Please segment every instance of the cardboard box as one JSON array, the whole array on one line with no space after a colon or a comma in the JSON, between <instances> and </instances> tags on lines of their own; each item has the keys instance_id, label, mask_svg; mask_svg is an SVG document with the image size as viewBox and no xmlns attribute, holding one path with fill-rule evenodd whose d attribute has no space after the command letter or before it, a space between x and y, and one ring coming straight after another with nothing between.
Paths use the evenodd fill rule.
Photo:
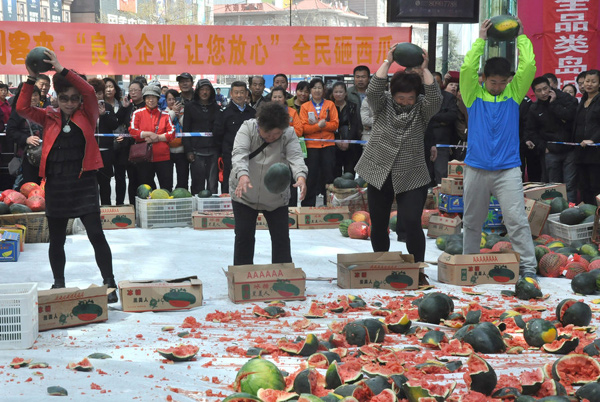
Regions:
<instances>
[{"instance_id":1,"label":"cardboard box","mask_svg":"<svg viewBox=\"0 0 600 402\"><path fill-rule=\"evenodd\" d=\"M483 226L483 227L492 228L503 226L503 219L501 210L498 208L491 208L488 210L488 214Z\"/></svg>"},{"instance_id":2,"label":"cardboard box","mask_svg":"<svg viewBox=\"0 0 600 402\"><path fill-rule=\"evenodd\" d=\"M429 220L429 225L427 235L428 237L437 238L438 236L447 235L457 234L461 232L462 224L461 218L457 216L452 218L436 215L432 215Z\"/></svg>"},{"instance_id":3,"label":"cardboard box","mask_svg":"<svg viewBox=\"0 0 600 402\"><path fill-rule=\"evenodd\" d=\"M310 229L333 228L338 228L339 222L345 219L350 219L350 214L347 206L341 207L296 207L291 209L294 214L297 214L298 229Z\"/></svg>"},{"instance_id":4,"label":"cardboard box","mask_svg":"<svg viewBox=\"0 0 600 402\"><path fill-rule=\"evenodd\" d=\"M229 266L225 272L228 284L228 292L230 300L235 303L258 302L280 300L306 300L305 294L306 276L304 272L301 268L296 268L293 263L286 263L284 264L248 265Z\"/></svg>"},{"instance_id":5,"label":"cardboard box","mask_svg":"<svg viewBox=\"0 0 600 402\"><path fill-rule=\"evenodd\" d=\"M511 251L506 252L481 254L453 255L444 252L438 259L438 280L445 283L463 286L472 286L480 284L515 284L519 277L519 264L520 258L518 253Z\"/></svg>"},{"instance_id":6,"label":"cardboard box","mask_svg":"<svg viewBox=\"0 0 600 402\"><path fill-rule=\"evenodd\" d=\"M458 195L462 196L464 191L463 184L463 178L442 178L442 184L441 182L440 192L445 194L452 195Z\"/></svg>"},{"instance_id":7,"label":"cardboard box","mask_svg":"<svg viewBox=\"0 0 600 402\"><path fill-rule=\"evenodd\" d=\"M298 215L292 211L290 211L288 215L289 228L292 229L298 229Z\"/></svg>"},{"instance_id":8,"label":"cardboard box","mask_svg":"<svg viewBox=\"0 0 600 402\"><path fill-rule=\"evenodd\" d=\"M563 183L547 183L527 182L523 184L524 195L525 197L531 199L539 201L542 200L550 200L557 197L561 196L566 199L567 199L566 185Z\"/></svg>"},{"instance_id":9,"label":"cardboard box","mask_svg":"<svg viewBox=\"0 0 600 402\"><path fill-rule=\"evenodd\" d=\"M130 312L160 311L183 310L201 306L203 301L202 282L196 276L184 277L185 278L150 280L120 281L118 284L123 311Z\"/></svg>"},{"instance_id":10,"label":"cardboard box","mask_svg":"<svg viewBox=\"0 0 600 402\"><path fill-rule=\"evenodd\" d=\"M370 253L338 254L337 259L337 283L339 288L370 288L396 290L409 290L418 288L419 275L419 269L428 265L424 263L415 263L413 255L396 252L372 252Z\"/></svg>"},{"instance_id":11,"label":"cardboard box","mask_svg":"<svg viewBox=\"0 0 600 402\"><path fill-rule=\"evenodd\" d=\"M551 209L551 206L541 202L526 198L525 199L525 209L528 219L532 235L536 237L541 234Z\"/></svg>"},{"instance_id":12,"label":"cardboard box","mask_svg":"<svg viewBox=\"0 0 600 402\"><path fill-rule=\"evenodd\" d=\"M266 219L263 213L259 213L257 217L256 225L256 229L259 230L268 230L268 224Z\"/></svg>"},{"instance_id":13,"label":"cardboard box","mask_svg":"<svg viewBox=\"0 0 600 402\"><path fill-rule=\"evenodd\" d=\"M439 210L443 212L454 213L454 212L458 213L462 213L464 209L463 200L463 196L457 196L440 193L439 200Z\"/></svg>"},{"instance_id":14,"label":"cardboard box","mask_svg":"<svg viewBox=\"0 0 600 402\"><path fill-rule=\"evenodd\" d=\"M41 331L59 328L63 328L88 324L98 322L107 321L108 315L107 294L108 290L106 286L100 286L92 285L86 289L70 288L43 290L38 292L38 308L39 330Z\"/></svg>"},{"instance_id":15,"label":"cardboard box","mask_svg":"<svg viewBox=\"0 0 600 402\"><path fill-rule=\"evenodd\" d=\"M448 162L448 173L447 177L452 178L458 178L462 179L464 176L464 170L466 165L463 161L453 160Z\"/></svg>"},{"instance_id":16,"label":"cardboard box","mask_svg":"<svg viewBox=\"0 0 600 402\"><path fill-rule=\"evenodd\" d=\"M193 226L195 230L232 229L235 228L235 219L233 213L221 212L194 212L192 215ZM256 227L257 230L261 230L268 229L268 225L266 219L262 213L259 213L257 218ZM297 214L290 213L288 216L289 229L297 229Z\"/></svg>"},{"instance_id":17,"label":"cardboard box","mask_svg":"<svg viewBox=\"0 0 600 402\"><path fill-rule=\"evenodd\" d=\"M135 208L131 205L121 205L119 206L101 206L100 210L102 225L103 230L135 228Z\"/></svg>"},{"instance_id":18,"label":"cardboard box","mask_svg":"<svg viewBox=\"0 0 600 402\"><path fill-rule=\"evenodd\" d=\"M24 246L26 237L27 229L25 225L19 224L15 224L13 225L4 225L0 227L0 234L2 234L7 231L19 234L20 236L19 245L20 243L20 252L24 252Z\"/></svg>"},{"instance_id":19,"label":"cardboard box","mask_svg":"<svg viewBox=\"0 0 600 402\"><path fill-rule=\"evenodd\" d=\"M439 201L439 199L441 191L441 185L439 185L435 187L434 186L432 190L434 202L434 206L435 208L439 208L440 199Z\"/></svg>"},{"instance_id":20,"label":"cardboard box","mask_svg":"<svg viewBox=\"0 0 600 402\"><path fill-rule=\"evenodd\" d=\"M0 236L0 262L14 262L18 261L20 253L21 234L12 232L6 231Z\"/></svg>"}]
</instances>

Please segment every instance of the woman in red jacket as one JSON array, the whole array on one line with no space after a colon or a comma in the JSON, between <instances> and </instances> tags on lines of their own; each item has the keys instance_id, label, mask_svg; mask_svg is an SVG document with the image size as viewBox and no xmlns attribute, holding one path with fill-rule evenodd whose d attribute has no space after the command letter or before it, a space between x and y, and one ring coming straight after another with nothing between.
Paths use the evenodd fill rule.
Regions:
<instances>
[{"instance_id":1,"label":"woman in red jacket","mask_svg":"<svg viewBox=\"0 0 600 402\"><path fill-rule=\"evenodd\" d=\"M139 184L147 184L154 189L157 187L154 180L155 174L158 178L160 188L164 189L170 192L173 186L173 165L170 159L170 149L168 143L175 138L175 129L172 123L168 112L162 111L158 108L158 103L161 93L161 89L153 85L149 85L144 87L142 92L146 107L135 110L132 116L129 132L136 142L141 142L152 143L152 162L137 163L138 179Z\"/></svg>"},{"instance_id":2,"label":"woman in red jacket","mask_svg":"<svg viewBox=\"0 0 600 402\"><path fill-rule=\"evenodd\" d=\"M319 77L311 80L309 86L311 94L311 100L302 105L300 111L300 118L303 125L303 134L306 139L333 140L339 124L338 113L334 103L324 98L324 83ZM333 182L335 166L335 143L323 141L306 141L307 156L306 162L309 172L307 180L307 194L301 206L315 206L321 176L325 185Z\"/></svg>"},{"instance_id":3,"label":"woman in red jacket","mask_svg":"<svg viewBox=\"0 0 600 402\"><path fill-rule=\"evenodd\" d=\"M100 152L94 134L99 111L95 92L92 86L78 74L62 67L53 51L46 51L46 62L52 65L56 73L53 77L53 86L57 94L58 108L50 107L43 109L31 105L31 97L38 73L27 67L29 75L17 103L17 112L23 117L41 124L44 128L39 176L46 178L46 214L49 232L49 258L54 278L53 288L65 288L65 254L64 249L68 219L79 217L84 225L89 239L94 249L96 261L100 269L104 283L110 288L117 288L113 274L111 250L105 238L101 225L97 177L95 172L103 166ZM109 294L108 303L117 302L116 290Z\"/></svg>"}]
</instances>

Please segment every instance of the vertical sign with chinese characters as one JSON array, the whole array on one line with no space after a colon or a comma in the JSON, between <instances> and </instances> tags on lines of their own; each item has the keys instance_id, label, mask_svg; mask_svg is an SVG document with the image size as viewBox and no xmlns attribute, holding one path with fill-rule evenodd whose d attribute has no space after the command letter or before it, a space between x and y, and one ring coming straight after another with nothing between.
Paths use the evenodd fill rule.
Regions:
<instances>
[{"instance_id":1,"label":"vertical sign with chinese characters","mask_svg":"<svg viewBox=\"0 0 600 402\"><path fill-rule=\"evenodd\" d=\"M27 0L27 10L28 18L27 20L31 22L39 22L40 20L40 0Z\"/></svg>"},{"instance_id":2,"label":"vertical sign with chinese characters","mask_svg":"<svg viewBox=\"0 0 600 402\"><path fill-rule=\"evenodd\" d=\"M2 0L3 12L3 17L4 21L17 21L17 5L16 0Z\"/></svg>"},{"instance_id":3,"label":"vertical sign with chinese characters","mask_svg":"<svg viewBox=\"0 0 600 402\"><path fill-rule=\"evenodd\" d=\"M600 4L600 0L556 0L549 2L544 2L543 19L545 28L549 32L545 32L543 40L543 57L541 65L541 72L546 73L550 72L555 74L559 81L559 88L568 83L574 83L578 74L587 70L597 68L598 54L598 16Z\"/></svg>"},{"instance_id":4,"label":"vertical sign with chinese characters","mask_svg":"<svg viewBox=\"0 0 600 402\"><path fill-rule=\"evenodd\" d=\"M62 0L50 0L50 22L62 22Z\"/></svg>"}]
</instances>

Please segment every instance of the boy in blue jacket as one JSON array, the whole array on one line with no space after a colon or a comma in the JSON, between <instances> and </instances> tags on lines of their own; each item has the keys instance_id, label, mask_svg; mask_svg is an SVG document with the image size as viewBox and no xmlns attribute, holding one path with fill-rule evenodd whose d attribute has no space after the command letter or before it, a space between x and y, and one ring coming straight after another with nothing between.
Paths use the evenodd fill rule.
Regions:
<instances>
[{"instance_id":1,"label":"boy in blue jacket","mask_svg":"<svg viewBox=\"0 0 600 402\"><path fill-rule=\"evenodd\" d=\"M523 27L520 21L520 30L516 41L519 52L518 70L511 81L511 65L507 59L499 57L490 58L484 65L483 84L478 83L478 73L480 58L483 54L488 29L491 25L490 20L486 20L481 24L479 37L465 57L460 74L460 83L461 93L469 114L469 135L464 176L464 238L463 250L465 254L479 254L482 226L488 214L490 195L494 195L499 201L505 223L514 250L520 254L520 273L522 277L530 277L535 280L537 262L535 256L531 232L525 211L523 189L520 166L519 143L519 106L529 89L536 72L535 57L531 41L523 33Z\"/></svg>"}]
</instances>

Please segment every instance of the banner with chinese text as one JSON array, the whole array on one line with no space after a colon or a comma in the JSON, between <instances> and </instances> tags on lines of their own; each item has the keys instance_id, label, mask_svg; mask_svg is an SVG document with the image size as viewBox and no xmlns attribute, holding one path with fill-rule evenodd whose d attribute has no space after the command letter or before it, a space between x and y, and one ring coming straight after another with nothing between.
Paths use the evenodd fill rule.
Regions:
<instances>
[{"instance_id":1,"label":"banner with chinese text","mask_svg":"<svg viewBox=\"0 0 600 402\"><path fill-rule=\"evenodd\" d=\"M305 27L225 26L135 25L92 24L64 23L60 25L49 23L4 22L0 28L0 71L5 74L25 74L24 60L29 50L36 46L45 46L55 51L64 66L86 74L178 74L185 71L195 74L351 74L354 66L361 64L367 65L375 72L385 58L392 44L411 41L411 28L390 28L368 27L335 28L321 27L312 30Z\"/></svg>"},{"instance_id":2,"label":"banner with chinese text","mask_svg":"<svg viewBox=\"0 0 600 402\"><path fill-rule=\"evenodd\" d=\"M531 0L519 0L518 6L519 16L523 22L526 34L532 39L536 56L537 68L537 75L552 73L557 76L561 88L567 83L574 83L578 74L583 71L600 68L599 36L600 26L599 12L600 0L557 0L553 1Z\"/></svg>"}]
</instances>

